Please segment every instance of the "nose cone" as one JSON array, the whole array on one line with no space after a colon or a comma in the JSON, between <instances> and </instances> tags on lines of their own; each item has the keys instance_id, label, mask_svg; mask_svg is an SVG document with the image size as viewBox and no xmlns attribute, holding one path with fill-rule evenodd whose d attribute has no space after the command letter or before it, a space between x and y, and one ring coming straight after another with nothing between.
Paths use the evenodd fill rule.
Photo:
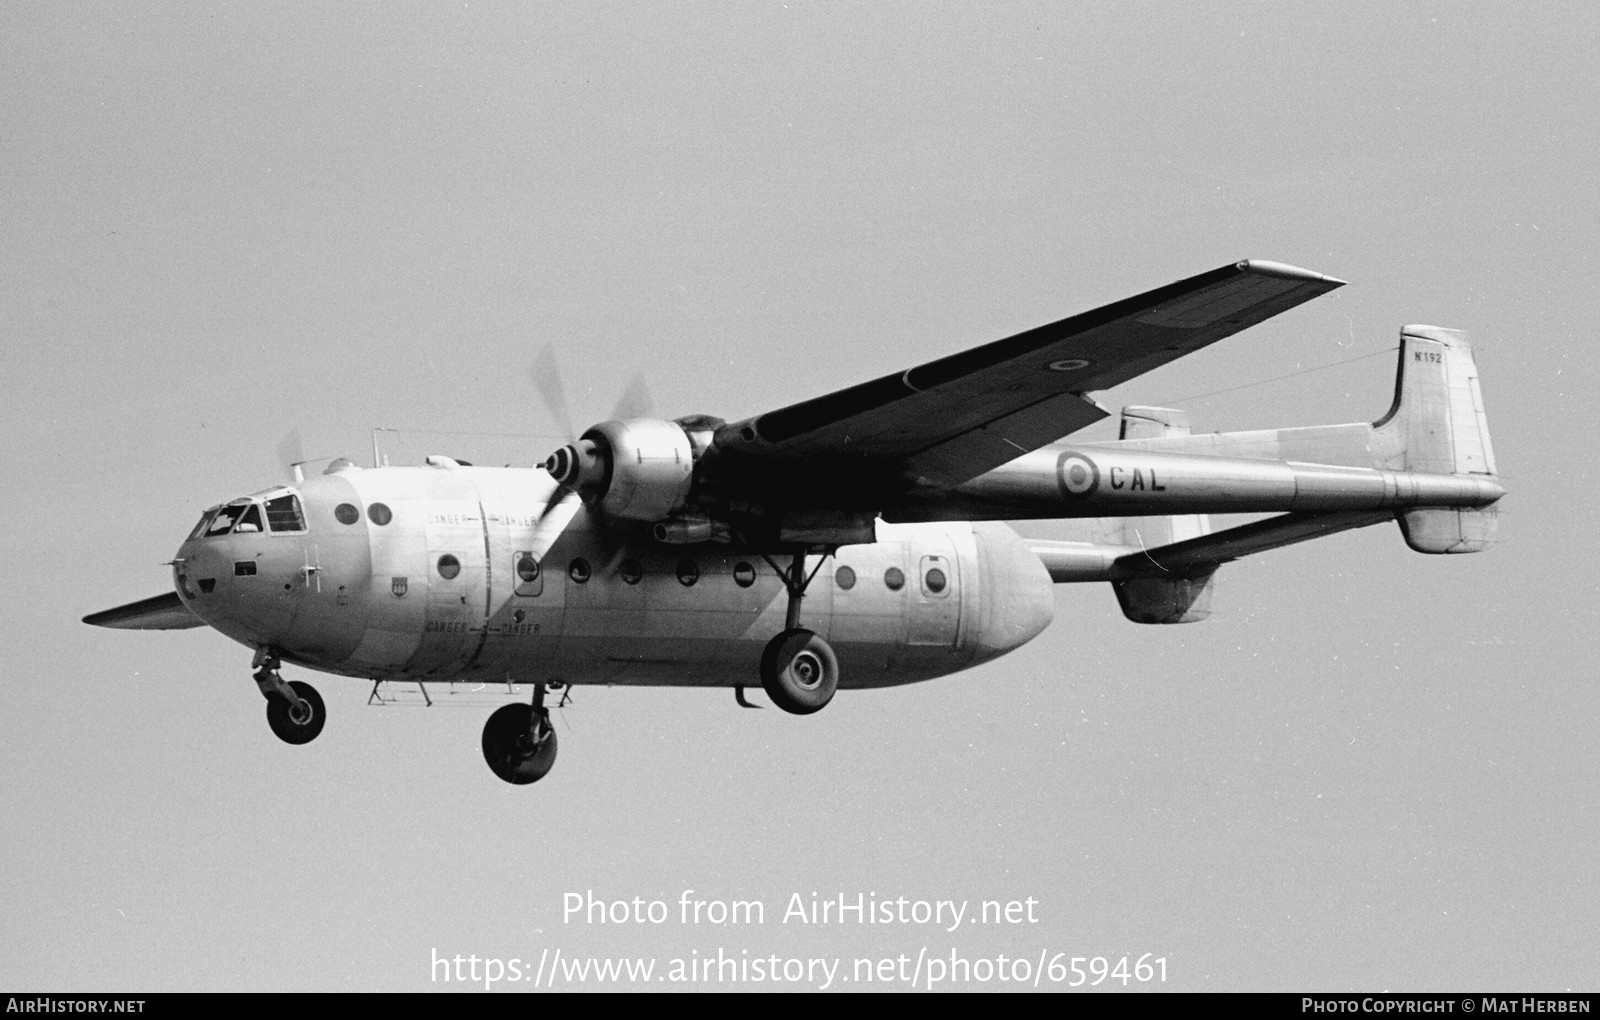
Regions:
<instances>
[{"instance_id":1,"label":"nose cone","mask_svg":"<svg viewBox=\"0 0 1600 1020\"><path fill-rule=\"evenodd\" d=\"M979 552L981 617L977 638L976 662L987 661L1019 647L1037 636L1052 621L1054 608L1052 581L1043 564L1013 530L996 522L985 522L972 525Z\"/></svg>"},{"instance_id":2,"label":"nose cone","mask_svg":"<svg viewBox=\"0 0 1600 1020\"><path fill-rule=\"evenodd\" d=\"M231 580L232 566L223 547L225 540L189 540L180 547L173 561L174 587L189 610L206 623L215 627L224 616Z\"/></svg>"}]
</instances>

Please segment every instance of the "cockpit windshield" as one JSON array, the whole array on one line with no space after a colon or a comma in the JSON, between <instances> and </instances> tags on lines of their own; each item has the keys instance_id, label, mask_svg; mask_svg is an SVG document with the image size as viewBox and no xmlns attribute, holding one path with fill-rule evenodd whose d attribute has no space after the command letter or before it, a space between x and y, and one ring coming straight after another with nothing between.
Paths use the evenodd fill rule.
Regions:
<instances>
[{"instance_id":1,"label":"cockpit windshield","mask_svg":"<svg viewBox=\"0 0 1600 1020\"><path fill-rule=\"evenodd\" d=\"M305 519L298 496L291 492L275 496L262 503L252 499L242 500L208 510L189 536L190 540L235 534L260 533L266 530L276 533L297 533L306 531Z\"/></svg>"}]
</instances>

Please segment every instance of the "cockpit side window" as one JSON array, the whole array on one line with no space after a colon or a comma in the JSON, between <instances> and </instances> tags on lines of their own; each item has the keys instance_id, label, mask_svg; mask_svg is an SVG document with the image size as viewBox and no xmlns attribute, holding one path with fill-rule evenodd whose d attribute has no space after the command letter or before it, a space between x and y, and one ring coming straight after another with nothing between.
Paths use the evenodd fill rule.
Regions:
<instances>
[{"instance_id":1,"label":"cockpit side window","mask_svg":"<svg viewBox=\"0 0 1600 1020\"><path fill-rule=\"evenodd\" d=\"M305 519L297 496L292 493L266 500L265 506L267 523L273 533L302 532L306 530Z\"/></svg>"}]
</instances>

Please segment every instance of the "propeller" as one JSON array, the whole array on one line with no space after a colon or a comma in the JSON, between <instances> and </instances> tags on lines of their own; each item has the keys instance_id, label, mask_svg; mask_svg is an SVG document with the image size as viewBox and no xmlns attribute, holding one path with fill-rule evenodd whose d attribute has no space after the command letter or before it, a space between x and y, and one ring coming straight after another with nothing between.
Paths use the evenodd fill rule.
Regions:
<instances>
[{"instance_id":1,"label":"propeller","mask_svg":"<svg viewBox=\"0 0 1600 1020\"><path fill-rule=\"evenodd\" d=\"M544 468L558 483L560 496L549 501L535 526L533 555L541 561L576 514L579 502L610 474L609 448L592 440L579 437L573 425L563 379L553 346L547 343L536 354L530 368L535 387L549 416L569 441L545 459ZM619 397L610 419L621 420L649 417L653 412L653 402L643 371L637 373Z\"/></svg>"},{"instance_id":2,"label":"propeller","mask_svg":"<svg viewBox=\"0 0 1600 1020\"><path fill-rule=\"evenodd\" d=\"M562 435L570 441L576 442L576 434L565 395L563 382L552 344L547 344L539 350L530 366L530 373L535 386L550 417L558 426Z\"/></svg>"},{"instance_id":3,"label":"propeller","mask_svg":"<svg viewBox=\"0 0 1600 1020\"><path fill-rule=\"evenodd\" d=\"M654 407L644 372L640 371L633 378L620 396L613 410L611 417L617 420L653 417Z\"/></svg>"},{"instance_id":4,"label":"propeller","mask_svg":"<svg viewBox=\"0 0 1600 1020\"><path fill-rule=\"evenodd\" d=\"M544 468L565 488L589 496L609 475L609 450L603 444L578 436L573 426L563 380L552 345L546 344L536 355L530 368L536 388L551 419L556 422L569 441L544 461ZM643 371L635 375L616 402L609 420L625 420L652 417L654 404Z\"/></svg>"}]
</instances>

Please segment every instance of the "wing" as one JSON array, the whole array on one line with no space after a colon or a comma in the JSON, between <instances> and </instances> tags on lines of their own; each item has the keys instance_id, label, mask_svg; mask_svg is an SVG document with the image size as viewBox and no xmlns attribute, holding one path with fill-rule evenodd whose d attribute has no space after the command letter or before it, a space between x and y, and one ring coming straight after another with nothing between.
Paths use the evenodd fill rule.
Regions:
<instances>
[{"instance_id":1,"label":"wing","mask_svg":"<svg viewBox=\"0 0 1600 1020\"><path fill-rule=\"evenodd\" d=\"M1083 394L1115 386L1340 286L1342 281L1280 263L1246 260L1017 335L740 422L728 429L729 442L740 453L774 461L845 459L882 465L907 478L921 477L945 485L959 484L1105 417L1107 413Z\"/></svg>"},{"instance_id":2,"label":"wing","mask_svg":"<svg viewBox=\"0 0 1600 1020\"><path fill-rule=\"evenodd\" d=\"M82 622L93 625L119 629L141 629L160 630L181 629L203 626L203 622L184 606L175 591L86 616Z\"/></svg>"}]
</instances>

